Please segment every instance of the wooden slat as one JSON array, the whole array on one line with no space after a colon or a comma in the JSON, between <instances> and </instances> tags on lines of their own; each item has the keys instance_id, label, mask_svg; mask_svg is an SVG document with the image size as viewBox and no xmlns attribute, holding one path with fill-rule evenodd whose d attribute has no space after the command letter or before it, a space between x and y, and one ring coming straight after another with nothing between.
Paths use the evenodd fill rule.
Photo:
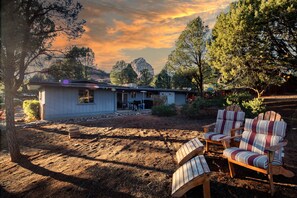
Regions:
<instances>
[{"instance_id":1,"label":"wooden slat","mask_svg":"<svg viewBox=\"0 0 297 198\"><path fill-rule=\"evenodd\" d=\"M195 138L182 145L182 147L176 152L176 156L178 164L182 165L183 164L190 159L196 155L202 153L204 148L203 144L200 142L198 138Z\"/></svg>"},{"instance_id":2,"label":"wooden slat","mask_svg":"<svg viewBox=\"0 0 297 198\"><path fill-rule=\"evenodd\" d=\"M209 167L203 155L200 155L199 157L204 171L205 173L209 173L210 171Z\"/></svg>"},{"instance_id":3,"label":"wooden slat","mask_svg":"<svg viewBox=\"0 0 297 198\"><path fill-rule=\"evenodd\" d=\"M210 194L209 185L209 178L207 173L211 172L210 171L206 161L203 155L200 155L193 158L187 162L177 169L173 175L172 190L172 196L175 197L180 197L184 195L187 191L197 186L198 185L203 185L204 191L204 195L207 195L208 198Z\"/></svg>"}]
</instances>

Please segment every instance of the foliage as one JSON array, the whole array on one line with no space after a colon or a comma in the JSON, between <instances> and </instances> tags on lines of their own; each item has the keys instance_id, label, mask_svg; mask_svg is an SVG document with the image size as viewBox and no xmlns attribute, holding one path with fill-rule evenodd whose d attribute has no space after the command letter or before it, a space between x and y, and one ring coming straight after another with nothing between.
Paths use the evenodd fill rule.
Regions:
<instances>
[{"instance_id":1,"label":"foliage","mask_svg":"<svg viewBox=\"0 0 297 198\"><path fill-rule=\"evenodd\" d=\"M170 89L171 87L171 76L167 73L166 69L162 69L160 73L156 76L156 79L154 83L155 85L155 87L160 88Z\"/></svg>"},{"instance_id":2,"label":"foliage","mask_svg":"<svg viewBox=\"0 0 297 198\"><path fill-rule=\"evenodd\" d=\"M174 104L172 105L167 105L153 106L152 109L152 115L163 116L173 116L177 114L177 110Z\"/></svg>"},{"instance_id":3,"label":"foliage","mask_svg":"<svg viewBox=\"0 0 297 198\"><path fill-rule=\"evenodd\" d=\"M212 115L213 112L208 108L215 108L215 111L217 111L217 108L222 107L224 103L224 99L222 98L206 99L199 97L192 103L188 104L187 104L183 106L181 110L181 114L185 116L190 118L194 118L207 117L208 115Z\"/></svg>"},{"instance_id":4,"label":"foliage","mask_svg":"<svg viewBox=\"0 0 297 198\"><path fill-rule=\"evenodd\" d=\"M63 59L56 60L47 70L48 74L53 78L56 80L67 79L79 80L84 79L88 79L89 77L88 73L89 74L88 70L90 69L90 65L92 65L94 60L94 53L91 48L86 48L84 47L80 48L76 46L74 46L68 50Z\"/></svg>"},{"instance_id":5,"label":"foliage","mask_svg":"<svg viewBox=\"0 0 297 198\"><path fill-rule=\"evenodd\" d=\"M152 83L153 77L151 73L150 73L148 69L144 69L140 71L140 78L139 76L137 84L141 86L146 86L150 85L151 81Z\"/></svg>"},{"instance_id":6,"label":"foliage","mask_svg":"<svg viewBox=\"0 0 297 198\"><path fill-rule=\"evenodd\" d=\"M129 83L135 83L137 79L137 75L130 64L125 63L125 61L121 60L122 61L117 61L115 65L113 67L110 74L110 79L112 83L112 84L121 85Z\"/></svg>"},{"instance_id":7,"label":"foliage","mask_svg":"<svg viewBox=\"0 0 297 198\"><path fill-rule=\"evenodd\" d=\"M226 96L226 105L229 106L233 104L237 104L241 106L242 102L252 99L252 95L248 92L235 92Z\"/></svg>"},{"instance_id":8,"label":"foliage","mask_svg":"<svg viewBox=\"0 0 297 198\"><path fill-rule=\"evenodd\" d=\"M132 64L128 64L126 68L122 70L122 72L121 73L124 80L124 84L131 83L135 83L137 79L137 74L133 69L131 65Z\"/></svg>"},{"instance_id":9,"label":"foliage","mask_svg":"<svg viewBox=\"0 0 297 198\"><path fill-rule=\"evenodd\" d=\"M153 106L158 106L165 105L166 101L167 101L167 97L166 96L154 95L153 96Z\"/></svg>"},{"instance_id":10,"label":"foliage","mask_svg":"<svg viewBox=\"0 0 297 198\"><path fill-rule=\"evenodd\" d=\"M84 32L83 28L84 20L78 21L78 14L82 8L81 4L72 0L53 0L49 1L29 0L2 0L1 3L1 56L0 79L4 82L5 90L6 120L6 124L8 144L8 148L10 152L12 161L17 163L20 159L20 152L14 122L14 111L13 100L19 87L23 82L26 70L38 57L52 53L50 49L56 36L63 35L70 39L78 37Z\"/></svg>"},{"instance_id":11,"label":"foliage","mask_svg":"<svg viewBox=\"0 0 297 198\"><path fill-rule=\"evenodd\" d=\"M48 70L48 74L53 78L56 80L67 79L79 80L84 79L84 66L78 62L77 62L74 60L67 59L65 60L58 60L53 63Z\"/></svg>"},{"instance_id":12,"label":"foliage","mask_svg":"<svg viewBox=\"0 0 297 198\"><path fill-rule=\"evenodd\" d=\"M180 69L179 67L173 76L172 79L172 84L174 88L181 88L179 89L186 88L190 88L195 90L197 89L195 85L194 85L192 80L196 72L194 71L197 69L193 68L187 68L181 67Z\"/></svg>"},{"instance_id":13,"label":"foliage","mask_svg":"<svg viewBox=\"0 0 297 198\"><path fill-rule=\"evenodd\" d=\"M263 102L264 102L264 99L260 98L255 98L253 99L248 101L244 101L242 102L242 106L243 106L245 110L244 110L246 114L247 117L252 117L252 116L254 117L258 115L260 113L264 112L266 108Z\"/></svg>"},{"instance_id":14,"label":"foliage","mask_svg":"<svg viewBox=\"0 0 297 198\"><path fill-rule=\"evenodd\" d=\"M191 82L198 91L202 97L203 95L203 87L204 81L210 73L210 69L209 65L205 61L206 41L209 31L208 25L206 27L200 17L196 18L188 23L186 28L181 34L176 42L175 46L176 46L175 50L169 55L168 60L168 64L173 72L178 71L179 67L180 68L178 76L189 70L190 76L187 74L183 74L191 78L188 82Z\"/></svg>"},{"instance_id":15,"label":"foliage","mask_svg":"<svg viewBox=\"0 0 297 198\"><path fill-rule=\"evenodd\" d=\"M38 100L25 100L23 103L23 108L24 112L26 115L27 116L26 120L31 121L35 120L40 119L40 104Z\"/></svg>"},{"instance_id":16,"label":"foliage","mask_svg":"<svg viewBox=\"0 0 297 198\"><path fill-rule=\"evenodd\" d=\"M269 85L278 85L286 81L282 78L282 74L288 72L289 65L293 66L288 59L296 59L296 38L296 25L297 21L296 2L288 0L282 1L275 0L265 1L248 0L250 1L239 0L241 1L231 4L229 12L221 14L218 18L213 30L213 40L208 47L208 63L218 69L221 75L220 82L226 85L231 85L234 87L245 87L251 89L257 93L259 98ZM272 18L265 17L266 13ZM292 57L287 59L287 56Z\"/></svg>"}]
</instances>

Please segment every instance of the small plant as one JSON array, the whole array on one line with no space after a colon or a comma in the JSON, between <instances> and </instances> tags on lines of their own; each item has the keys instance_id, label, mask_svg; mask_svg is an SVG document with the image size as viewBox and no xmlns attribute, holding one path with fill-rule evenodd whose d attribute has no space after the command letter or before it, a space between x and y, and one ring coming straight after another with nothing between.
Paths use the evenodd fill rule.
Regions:
<instances>
[{"instance_id":1,"label":"small plant","mask_svg":"<svg viewBox=\"0 0 297 198\"><path fill-rule=\"evenodd\" d=\"M265 106L263 102L264 102L264 99L258 98L254 98L254 99L247 101L243 101L242 104L243 108L244 108L247 115L248 116L255 116L262 112L264 112L266 107Z\"/></svg>"},{"instance_id":2,"label":"small plant","mask_svg":"<svg viewBox=\"0 0 297 198\"><path fill-rule=\"evenodd\" d=\"M163 116L173 116L177 114L177 110L175 106L176 105L162 105L158 106L153 106L152 109L152 115Z\"/></svg>"},{"instance_id":3,"label":"small plant","mask_svg":"<svg viewBox=\"0 0 297 198\"><path fill-rule=\"evenodd\" d=\"M246 92L241 92L239 93L235 92L231 94L226 97L226 105L229 106L233 104L236 104L241 105L243 101L247 101L252 99L252 95L250 93Z\"/></svg>"},{"instance_id":4,"label":"small plant","mask_svg":"<svg viewBox=\"0 0 297 198\"><path fill-rule=\"evenodd\" d=\"M31 121L35 120L40 119L40 104L38 100L25 100L23 103L23 108L24 112L26 115L26 119L27 121Z\"/></svg>"}]
</instances>

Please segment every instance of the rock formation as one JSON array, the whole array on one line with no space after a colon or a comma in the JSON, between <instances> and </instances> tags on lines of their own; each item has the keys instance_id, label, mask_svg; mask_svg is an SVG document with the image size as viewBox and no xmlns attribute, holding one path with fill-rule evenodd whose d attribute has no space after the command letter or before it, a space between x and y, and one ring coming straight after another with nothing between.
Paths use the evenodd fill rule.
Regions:
<instances>
[{"instance_id":1,"label":"rock formation","mask_svg":"<svg viewBox=\"0 0 297 198\"><path fill-rule=\"evenodd\" d=\"M141 72L142 70L147 69L149 73L150 73L153 78L154 75L154 71L152 66L149 63L148 64L144 58L138 58L134 60L131 63L131 65L134 71L137 73L139 79L140 78L141 78L142 73Z\"/></svg>"}]
</instances>

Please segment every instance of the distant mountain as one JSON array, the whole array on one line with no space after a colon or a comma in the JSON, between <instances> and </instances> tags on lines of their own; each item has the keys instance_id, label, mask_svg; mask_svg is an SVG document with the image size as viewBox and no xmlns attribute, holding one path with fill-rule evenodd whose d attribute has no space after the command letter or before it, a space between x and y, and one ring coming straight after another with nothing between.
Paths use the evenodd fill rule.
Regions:
<instances>
[{"instance_id":1,"label":"distant mountain","mask_svg":"<svg viewBox=\"0 0 297 198\"><path fill-rule=\"evenodd\" d=\"M138 58L134 60L131 63L131 65L134 71L137 73L138 77L139 78L140 78L142 74L141 71L145 69L147 69L151 75L152 76L154 76L154 70L152 66L148 63L146 61L144 58Z\"/></svg>"}]
</instances>

